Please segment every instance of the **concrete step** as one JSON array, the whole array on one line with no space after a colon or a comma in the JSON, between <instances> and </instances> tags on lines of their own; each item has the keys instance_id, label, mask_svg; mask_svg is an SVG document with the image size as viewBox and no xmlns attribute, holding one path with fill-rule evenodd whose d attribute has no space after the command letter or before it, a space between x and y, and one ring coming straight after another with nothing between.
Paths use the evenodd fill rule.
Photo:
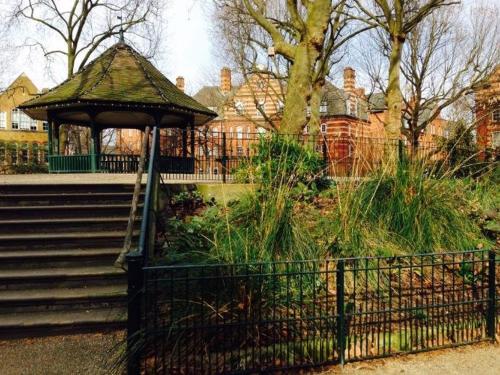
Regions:
<instances>
[{"instance_id":1,"label":"concrete step","mask_svg":"<svg viewBox=\"0 0 500 375\"><path fill-rule=\"evenodd\" d=\"M43 206L58 205L91 204L102 204L107 203L111 204L116 203L131 203L133 196L133 192L84 192L70 193L63 192L59 193L27 193L23 194L15 193L0 194L0 206L35 206L39 205ZM144 199L144 193L141 193L140 199Z\"/></svg>"},{"instance_id":2,"label":"concrete step","mask_svg":"<svg viewBox=\"0 0 500 375\"><path fill-rule=\"evenodd\" d=\"M24 290L33 289L66 288L87 286L118 285L124 285L126 278L126 274L124 270L111 266L75 267L28 269L10 270L0 270L0 290Z\"/></svg>"},{"instance_id":3,"label":"concrete step","mask_svg":"<svg viewBox=\"0 0 500 375\"><path fill-rule=\"evenodd\" d=\"M28 219L16 219L0 220L0 235L6 234L49 233L63 233L87 231L89 232L108 231L122 231L126 230L128 221L128 215L121 217L88 217L76 218L36 219L32 218ZM140 217L135 221L135 227L137 230L140 226Z\"/></svg>"},{"instance_id":4,"label":"concrete step","mask_svg":"<svg viewBox=\"0 0 500 375\"><path fill-rule=\"evenodd\" d=\"M37 184L35 180L32 184L0 184L0 194L57 194L61 193L65 194L74 193L128 193L132 194L134 190L134 184L84 184L86 183L78 184L66 184L62 183L54 184ZM59 178L54 175L55 182ZM145 185L143 185L142 189L145 189Z\"/></svg>"},{"instance_id":5,"label":"concrete step","mask_svg":"<svg viewBox=\"0 0 500 375\"><path fill-rule=\"evenodd\" d=\"M18 220L44 218L45 219L93 217L129 217L131 203L125 204L99 204L73 205L23 206L14 206L0 207L0 217L3 220ZM138 207L139 213L142 209L142 202Z\"/></svg>"},{"instance_id":6,"label":"concrete step","mask_svg":"<svg viewBox=\"0 0 500 375\"><path fill-rule=\"evenodd\" d=\"M25 313L0 315L0 337L10 338L17 337L30 337L40 335L51 335L67 333L73 333L100 331L104 329L109 329L124 328L126 324L126 312L125 308L103 308L99 309L68 311L40 312L29 312Z\"/></svg>"},{"instance_id":7,"label":"concrete step","mask_svg":"<svg viewBox=\"0 0 500 375\"><path fill-rule=\"evenodd\" d=\"M126 230L118 231L108 231L88 232L82 231L77 232L63 233L49 233L41 234L37 233L17 234L0 234L0 252L6 251L25 250L58 249L92 248L117 247L122 246L126 234ZM139 236L139 230L134 230L133 237L134 242Z\"/></svg>"},{"instance_id":8,"label":"concrete step","mask_svg":"<svg viewBox=\"0 0 500 375\"><path fill-rule=\"evenodd\" d=\"M98 286L71 288L60 288L17 290L0 290L0 317L4 314L27 312L31 311L86 310L94 308L113 307L124 307L127 295L126 285L107 285L103 286Z\"/></svg>"},{"instance_id":9,"label":"concrete step","mask_svg":"<svg viewBox=\"0 0 500 375\"><path fill-rule=\"evenodd\" d=\"M0 270L19 269L31 269L53 267L74 267L89 266L112 265L114 261L123 248L116 247L114 248L80 249L46 250L40 250L36 251L28 250L22 250L6 251L0 252Z\"/></svg>"}]
</instances>

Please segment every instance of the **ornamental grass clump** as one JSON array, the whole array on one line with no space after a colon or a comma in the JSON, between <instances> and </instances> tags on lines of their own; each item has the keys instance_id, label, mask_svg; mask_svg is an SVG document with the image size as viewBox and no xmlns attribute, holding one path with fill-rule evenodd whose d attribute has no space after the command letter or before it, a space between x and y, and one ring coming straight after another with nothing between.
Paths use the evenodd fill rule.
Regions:
<instances>
[{"instance_id":1,"label":"ornamental grass clump","mask_svg":"<svg viewBox=\"0 0 500 375\"><path fill-rule=\"evenodd\" d=\"M416 162L401 161L397 167L396 173L390 174L382 170L371 178L358 183L354 186L350 183L339 188L339 203L337 207L337 234L342 255L392 255L404 253L422 253L446 251L457 251L474 249L485 240L480 231L469 215L469 204L465 189L461 188L457 182L444 175L438 178L429 178L426 165Z\"/></svg>"}]
</instances>

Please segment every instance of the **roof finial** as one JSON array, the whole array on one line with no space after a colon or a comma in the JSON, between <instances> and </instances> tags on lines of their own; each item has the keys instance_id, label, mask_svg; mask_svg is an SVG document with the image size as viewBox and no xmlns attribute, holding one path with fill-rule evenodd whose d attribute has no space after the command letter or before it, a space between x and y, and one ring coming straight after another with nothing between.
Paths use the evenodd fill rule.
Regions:
<instances>
[{"instance_id":1,"label":"roof finial","mask_svg":"<svg viewBox=\"0 0 500 375\"><path fill-rule=\"evenodd\" d=\"M117 17L120 21L119 41L119 43L124 44L125 44L124 33L122 18L122 16L117 16Z\"/></svg>"}]
</instances>

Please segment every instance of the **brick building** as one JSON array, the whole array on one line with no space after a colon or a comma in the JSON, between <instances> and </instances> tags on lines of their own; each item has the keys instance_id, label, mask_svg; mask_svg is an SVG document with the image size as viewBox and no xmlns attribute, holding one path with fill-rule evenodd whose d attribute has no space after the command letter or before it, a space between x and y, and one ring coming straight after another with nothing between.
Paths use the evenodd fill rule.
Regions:
<instances>
[{"instance_id":1,"label":"brick building","mask_svg":"<svg viewBox=\"0 0 500 375\"><path fill-rule=\"evenodd\" d=\"M21 104L38 94L38 89L26 74L22 73L5 90L0 93L0 168L3 169L9 165L33 162L42 162L45 158L45 149L47 141L47 127L45 123L33 120L17 108Z\"/></svg>"},{"instance_id":2,"label":"brick building","mask_svg":"<svg viewBox=\"0 0 500 375\"><path fill-rule=\"evenodd\" d=\"M486 83L476 90L475 95L476 103L475 110L477 139L478 145L481 150L489 149L498 150L500 147L500 65L498 65Z\"/></svg>"}]
</instances>

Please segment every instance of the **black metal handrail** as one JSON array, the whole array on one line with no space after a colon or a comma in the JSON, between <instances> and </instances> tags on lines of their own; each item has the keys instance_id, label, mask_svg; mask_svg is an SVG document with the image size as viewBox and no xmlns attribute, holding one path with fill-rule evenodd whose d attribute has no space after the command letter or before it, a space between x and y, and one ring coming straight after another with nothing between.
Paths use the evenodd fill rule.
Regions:
<instances>
[{"instance_id":1,"label":"black metal handrail","mask_svg":"<svg viewBox=\"0 0 500 375\"><path fill-rule=\"evenodd\" d=\"M160 146L159 129L154 127L152 133L152 144L149 157L146 188L138 246L136 251L127 254L126 258L128 269L128 298L127 341L127 352L129 353L127 361L127 374L140 374L138 354L134 348L140 341L140 325L142 306L143 286L144 280L143 267L148 265L149 256L154 247L156 231L156 215L158 202L159 186L161 175L158 167L160 152Z\"/></svg>"}]
</instances>

